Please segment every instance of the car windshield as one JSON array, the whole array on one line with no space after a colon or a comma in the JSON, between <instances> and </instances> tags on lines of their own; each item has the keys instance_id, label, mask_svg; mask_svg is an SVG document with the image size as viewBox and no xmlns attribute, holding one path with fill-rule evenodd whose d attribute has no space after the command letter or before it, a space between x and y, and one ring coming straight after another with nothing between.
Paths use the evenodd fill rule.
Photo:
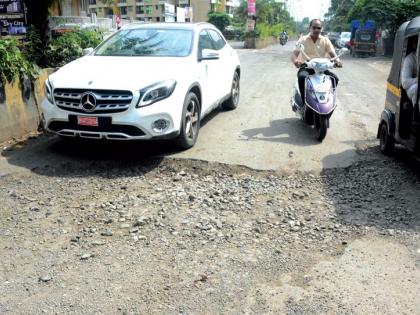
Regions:
<instances>
[{"instance_id":1,"label":"car windshield","mask_svg":"<svg viewBox=\"0 0 420 315\"><path fill-rule=\"evenodd\" d=\"M157 29L150 28L141 29L123 30L117 33L102 44L97 50L95 55L100 56L146 56L169 57L184 57L189 55L191 51L193 38L193 32L189 30Z\"/></svg>"}]
</instances>

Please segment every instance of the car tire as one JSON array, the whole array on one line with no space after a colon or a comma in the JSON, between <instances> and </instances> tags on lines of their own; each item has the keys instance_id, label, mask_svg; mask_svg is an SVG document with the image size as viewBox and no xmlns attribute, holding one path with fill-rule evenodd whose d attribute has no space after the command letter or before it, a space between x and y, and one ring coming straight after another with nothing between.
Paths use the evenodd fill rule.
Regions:
<instances>
[{"instance_id":1,"label":"car tire","mask_svg":"<svg viewBox=\"0 0 420 315\"><path fill-rule=\"evenodd\" d=\"M176 139L176 145L181 149L186 150L194 146L198 137L200 126L200 104L198 98L195 93L189 92L184 102L181 121L181 128L179 136Z\"/></svg>"},{"instance_id":2,"label":"car tire","mask_svg":"<svg viewBox=\"0 0 420 315\"><path fill-rule=\"evenodd\" d=\"M389 136L388 128L387 124L385 122L381 125L379 137L380 139L380 151L384 154L389 156L393 154L395 150L395 142L394 138L390 135Z\"/></svg>"},{"instance_id":3,"label":"car tire","mask_svg":"<svg viewBox=\"0 0 420 315\"><path fill-rule=\"evenodd\" d=\"M222 104L222 108L226 110L232 110L236 109L239 103L240 91L240 78L239 74L236 70L232 81L231 92L229 98Z\"/></svg>"}]
</instances>

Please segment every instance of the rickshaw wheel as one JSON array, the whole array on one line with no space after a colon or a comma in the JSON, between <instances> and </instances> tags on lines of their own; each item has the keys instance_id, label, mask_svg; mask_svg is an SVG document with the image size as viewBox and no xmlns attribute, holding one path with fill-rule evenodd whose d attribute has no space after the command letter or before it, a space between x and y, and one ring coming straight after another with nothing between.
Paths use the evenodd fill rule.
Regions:
<instances>
[{"instance_id":1,"label":"rickshaw wheel","mask_svg":"<svg viewBox=\"0 0 420 315\"><path fill-rule=\"evenodd\" d=\"M382 153L387 155L391 155L394 153L395 147L395 141L393 137L388 133L388 127L386 123L383 123L380 130L380 149Z\"/></svg>"}]
</instances>

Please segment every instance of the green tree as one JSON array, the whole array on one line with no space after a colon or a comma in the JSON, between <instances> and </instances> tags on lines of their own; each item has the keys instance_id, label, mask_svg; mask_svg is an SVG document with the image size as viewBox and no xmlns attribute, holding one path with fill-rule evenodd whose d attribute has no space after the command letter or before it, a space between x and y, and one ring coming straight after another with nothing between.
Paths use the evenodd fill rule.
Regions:
<instances>
[{"instance_id":1,"label":"green tree","mask_svg":"<svg viewBox=\"0 0 420 315\"><path fill-rule=\"evenodd\" d=\"M402 23L415 17L420 15L420 0L400 0L402 1L394 0L357 0L347 16L347 20L358 19L363 21L370 20L374 20L380 28L390 30L393 34Z\"/></svg>"},{"instance_id":2,"label":"green tree","mask_svg":"<svg viewBox=\"0 0 420 315\"><path fill-rule=\"evenodd\" d=\"M349 24L352 20L356 19L361 21L374 20L379 28L395 32L402 23L415 17L420 15L420 0L331 0L331 5L328 12L325 16L327 30L341 31L345 30L349 30Z\"/></svg>"},{"instance_id":3,"label":"green tree","mask_svg":"<svg viewBox=\"0 0 420 315\"><path fill-rule=\"evenodd\" d=\"M256 0L256 9L257 23L260 23L272 25L281 24L287 25L293 29L294 29L294 22L289 13L286 9L284 3L279 2L275 0ZM242 0L240 6L235 10L234 17L235 20L238 20L245 24L248 17L248 9L246 0Z\"/></svg>"},{"instance_id":4,"label":"green tree","mask_svg":"<svg viewBox=\"0 0 420 315\"><path fill-rule=\"evenodd\" d=\"M304 32L302 33L308 32L310 21L309 17L305 17L303 20L297 23L297 30L300 32Z\"/></svg>"},{"instance_id":5,"label":"green tree","mask_svg":"<svg viewBox=\"0 0 420 315\"><path fill-rule=\"evenodd\" d=\"M231 20L229 15L225 13L214 12L210 12L208 15L208 22L214 25L222 32L224 32L226 28L226 27L230 25Z\"/></svg>"},{"instance_id":6,"label":"green tree","mask_svg":"<svg viewBox=\"0 0 420 315\"><path fill-rule=\"evenodd\" d=\"M324 26L325 30L330 31L335 31L339 32L344 31L349 31L350 27L348 19L348 14L355 4L357 0L331 0L331 5L327 13L324 18L325 20Z\"/></svg>"}]
</instances>

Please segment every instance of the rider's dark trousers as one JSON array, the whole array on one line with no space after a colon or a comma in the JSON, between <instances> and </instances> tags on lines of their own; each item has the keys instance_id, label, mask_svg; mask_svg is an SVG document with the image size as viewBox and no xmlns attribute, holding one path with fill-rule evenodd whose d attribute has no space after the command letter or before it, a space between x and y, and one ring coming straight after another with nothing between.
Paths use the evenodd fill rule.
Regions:
<instances>
[{"instance_id":1,"label":"rider's dark trousers","mask_svg":"<svg viewBox=\"0 0 420 315\"><path fill-rule=\"evenodd\" d=\"M301 68L300 68L298 72L298 82L300 94L302 96L302 100L304 99L305 85L305 81L308 76L313 74L315 73L313 69ZM332 81L334 89L338 84L339 80L337 76L333 73L327 70L326 72L325 70L325 74L333 77L334 78Z\"/></svg>"}]
</instances>

